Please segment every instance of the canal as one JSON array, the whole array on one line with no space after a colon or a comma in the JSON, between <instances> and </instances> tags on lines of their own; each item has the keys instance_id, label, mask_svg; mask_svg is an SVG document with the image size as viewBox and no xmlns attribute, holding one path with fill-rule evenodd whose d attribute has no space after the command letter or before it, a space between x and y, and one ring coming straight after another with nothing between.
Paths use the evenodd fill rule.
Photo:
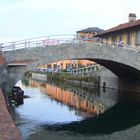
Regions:
<instances>
[{"instance_id":1,"label":"canal","mask_svg":"<svg viewBox=\"0 0 140 140\"><path fill-rule=\"evenodd\" d=\"M11 106L11 113L20 132L22 136L23 140L86 140L139 140L140 136L140 106L139 102L135 102L129 98L128 100L124 100L124 96L119 96L118 92L117 90L109 89L97 91L96 89L92 88L84 88L64 83L54 82L49 83L45 80L33 79L30 78L25 80L19 81L16 85L21 87L24 90L24 94L29 98L25 98L23 104L18 106Z\"/></svg>"}]
</instances>

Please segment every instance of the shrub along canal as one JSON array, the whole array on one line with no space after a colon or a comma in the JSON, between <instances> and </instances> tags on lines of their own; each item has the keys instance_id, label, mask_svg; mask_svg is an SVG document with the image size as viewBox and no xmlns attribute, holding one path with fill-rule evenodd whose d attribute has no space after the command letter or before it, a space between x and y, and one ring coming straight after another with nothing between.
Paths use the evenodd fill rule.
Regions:
<instances>
[{"instance_id":1,"label":"shrub along canal","mask_svg":"<svg viewBox=\"0 0 140 140\"><path fill-rule=\"evenodd\" d=\"M118 91L112 89L108 89L103 92L102 88L100 91L94 88L84 88L60 82L53 82L49 83L48 81L30 78L18 82L16 86L20 86L27 98L24 99L24 103L18 106L13 105L11 108L11 113L20 132L22 136L23 140L86 140L129 140L133 139L138 140L140 136L140 104L129 100L125 101L121 99L118 95Z\"/></svg>"}]
</instances>

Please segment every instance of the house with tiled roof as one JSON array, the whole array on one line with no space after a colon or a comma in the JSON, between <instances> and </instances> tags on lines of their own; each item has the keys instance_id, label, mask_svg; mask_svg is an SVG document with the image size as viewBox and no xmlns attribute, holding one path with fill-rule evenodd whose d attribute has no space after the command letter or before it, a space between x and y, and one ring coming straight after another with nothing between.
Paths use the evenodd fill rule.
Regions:
<instances>
[{"instance_id":1,"label":"house with tiled roof","mask_svg":"<svg viewBox=\"0 0 140 140\"><path fill-rule=\"evenodd\" d=\"M129 21L127 23L121 24L110 29L109 29L97 34L96 37L99 37L105 39L109 42L118 43L122 41L124 44L125 45L129 47L132 46L130 47L135 47L140 46L140 19L138 20L136 20L136 14L130 13L129 16Z\"/></svg>"},{"instance_id":2,"label":"house with tiled roof","mask_svg":"<svg viewBox=\"0 0 140 140\"><path fill-rule=\"evenodd\" d=\"M104 31L104 30L97 27L90 27L88 28L87 28L80 30L76 32L77 34L77 39L78 39L85 42L90 43L88 42L93 42L93 37L99 33L103 31Z\"/></svg>"}]
</instances>

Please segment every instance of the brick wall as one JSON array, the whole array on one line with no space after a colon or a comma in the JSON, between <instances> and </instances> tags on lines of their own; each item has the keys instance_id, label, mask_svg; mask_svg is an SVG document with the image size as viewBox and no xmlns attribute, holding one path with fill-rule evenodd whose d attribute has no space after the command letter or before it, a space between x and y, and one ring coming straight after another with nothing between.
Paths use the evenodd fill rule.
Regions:
<instances>
[{"instance_id":1,"label":"brick wall","mask_svg":"<svg viewBox=\"0 0 140 140\"><path fill-rule=\"evenodd\" d=\"M2 53L1 51L0 54L0 64L4 64L6 61L3 54Z\"/></svg>"}]
</instances>

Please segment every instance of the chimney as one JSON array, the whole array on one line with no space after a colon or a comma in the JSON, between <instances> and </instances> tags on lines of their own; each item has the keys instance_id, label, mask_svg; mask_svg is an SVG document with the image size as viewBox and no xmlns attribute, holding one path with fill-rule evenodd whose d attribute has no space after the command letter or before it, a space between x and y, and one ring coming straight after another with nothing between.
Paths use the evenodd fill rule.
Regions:
<instances>
[{"instance_id":1,"label":"chimney","mask_svg":"<svg viewBox=\"0 0 140 140\"><path fill-rule=\"evenodd\" d=\"M129 13L129 22L137 21L136 20L136 14L134 13Z\"/></svg>"}]
</instances>

